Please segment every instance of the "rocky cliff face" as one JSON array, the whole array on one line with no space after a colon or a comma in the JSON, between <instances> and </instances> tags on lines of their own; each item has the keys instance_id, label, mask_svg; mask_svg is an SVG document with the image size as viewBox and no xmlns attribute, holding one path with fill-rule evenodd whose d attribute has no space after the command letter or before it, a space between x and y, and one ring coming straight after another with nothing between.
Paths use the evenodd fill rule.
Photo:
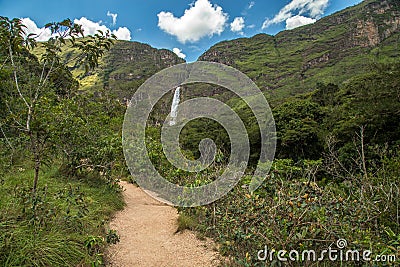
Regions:
<instances>
[{"instance_id":1,"label":"rocky cliff face","mask_svg":"<svg viewBox=\"0 0 400 267\"><path fill-rule=\"evenodd\" d=\"M400 17L399 2L386 0L387 1L371 1L366 4L362 11L366 16L357 20L355 29L352 34L353 45L365 47L374 47L380 44L384 40L400 30Z\"/></svg>"},{"instance_id":2,"label":"rocky cliff face","mask_svg":"<svg viewBox=\"0 0 400 267\"><path fill-rule=\"evenodd\" d=\"M164 49L156 49L146 44L136 42L118 41L115 44L105 57L104 62L104 66L101 72L101 76L104 87L114 92L120 97L125 98L130 97L137 88L147 79L159 71L168 67L185 62L174 53L171 51Z\"/></svg>"},{"instance_id":3,"label":"rocky cliff face","mask_svg":"<svg viewBox=\"0 0 400 267\"><path fill-rule=\"evenodd\" d=\"M372 47L377 46L380 42L381 41L378 27L377 26L373 21L361 21L361 20L357 22L357 24L356 29L352 36L353 38L353 45L355 46L368 47Z\"/></svg>"},{"instance_id":4,"label":"rocky cliff face","mask_svg":"<svg viewBox=\"0 0 400 267\"><path fill-rule=\"evenodd\" d=\"M400 39L400 0L367 0L356 6L351 7L324 18L311 25L304 26L293 30L281 32L274 36L260 34L250 38L242 38L217 44L202 55L199 60L220 62L237 68L253 79L262 90L267 91L273 96L284 97L311 90L317 82L329 83L327 82L340 83L364 71L372 62L383 61L400 56L399 45Z\"/></svg>"}]
</instances>

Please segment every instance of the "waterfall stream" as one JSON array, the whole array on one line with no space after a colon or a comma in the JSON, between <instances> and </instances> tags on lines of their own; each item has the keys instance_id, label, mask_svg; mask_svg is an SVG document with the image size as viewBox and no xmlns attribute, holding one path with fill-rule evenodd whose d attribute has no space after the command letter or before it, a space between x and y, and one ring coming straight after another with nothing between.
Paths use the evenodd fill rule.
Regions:
<instances>
[{"instance_id":1,"label":"waterfall stream","mask_svg":"<svg viewBox=\"0 0 400 267\"><path fill-rule=\"evenodd\" d=\"M171 114L170 112L171 119L169 123L170 126L172 126L176 124L176 119L178 110L178 106L180 101L180 87L177 87L175 90L173 99L171 107Z\"/></svg>"}]
</instances>

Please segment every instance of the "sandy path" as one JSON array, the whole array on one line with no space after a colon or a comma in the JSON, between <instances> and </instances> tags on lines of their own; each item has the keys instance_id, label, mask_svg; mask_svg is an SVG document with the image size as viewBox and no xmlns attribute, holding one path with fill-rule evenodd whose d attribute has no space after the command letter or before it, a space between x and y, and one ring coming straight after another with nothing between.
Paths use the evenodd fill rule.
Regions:
<instances>
[{"instance_id":1,"label":"sandy path","mask_svg":"<svg viewBox=\"0 0 400 267\"><path fill-rule=\"evenodd\" d=\"M192 267L197 266L202 267L219 265L218 255L213 248L215 245L210 241L200 241L193 232L185 231L176 234L178 213L175 208L169 206L159 202L150 197L139 188L131 184L122 181L121 184L125 189L124 196L127 206L123 211L117 213L116 216L110 224L111 229L115 229L120 236L120 242L115 245L110 246L106 254L106 258L107 266L120 267L142 266L179 267L177 266Z\"/></svg>"}]
</instances>

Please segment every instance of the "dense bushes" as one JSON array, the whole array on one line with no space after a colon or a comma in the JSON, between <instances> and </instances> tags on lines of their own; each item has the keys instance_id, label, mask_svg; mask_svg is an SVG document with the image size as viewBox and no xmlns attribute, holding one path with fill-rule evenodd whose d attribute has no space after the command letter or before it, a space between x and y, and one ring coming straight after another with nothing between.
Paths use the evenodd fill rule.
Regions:
<instances>
[{"instance_id":1,"label":"dense bushes","mask_svg":"<svg viewBox=\"0 0 400 267\"><path fill-rule=\"evenodd\" d=\"M278 262L268 260L266 263L257 259L257 252L267 246L269 250L294 250L301 251L313 249L320 253L340 239L345 239L348 244L345 249L372 250L372 260L377 255L398 255L399 243L399 222L398 213L400 192L398 188L399 158L398 154L390 159L384 157L381 162L381 168L372 176L357 175L340 182L314 179L315 170L309 165L321 166L321 162L309 161L295 164L292 160L276 160L266 181L253 195L248 193L246 182L238 186L224 198L206 207L182 209L181 213L197 222L194 228L216 239L220 244L220 251L226 256L232 266L279 266ZM357 265L354 261L332 263L325 257L327 266ZM302 262L301 261L285 263L290 266L312 266L319 262Z\"/></svg>"},{"instance_id":2,"label":"dense bushes","mask_svg":"<svg viewBox=\"0 0 400 267\"><path fill-rule=\"evenodd\" d=\"M372 250L372 259L378 255L395 255L399 260L400 238L399 210L400 158L399 152L400 100L399 96L400 74L398 64L376 66L370 73L355 78L342 86L318 84L315 91L286 101L274 107L273 112L277 127L277 154L271 171L261 188L252 194L247 191L249 177L243 179L240 185L222 199L210 205L203 207L180 210L188 228L195 229L218 240L221 252L228 258L229 265L238 266L278 266L283 263L272 261L263 262L257 259L257 252L266 246L271 250L296 250L300 251L315 249L317 253L329 247L336 247L336 240L343 239L347 241L347 249L363 251ZM315 262L288 261L285 265L302 266L311 266L321 264L325 266L357 266L373 264L369 262ZM391 262L374 262L375 265L392 265L397 263ZM184 137L190 139L190 135Z\"/></svg>"},{"instance_id":3,"label":"dense bushes","mask_svg":"<svg viewBox=\"0 0 400 267\"><path fill-rule=\"evenodd\" d=\"M113 231L106 232L106 223L112 213L124 206L116 178L126 173L122 152L121 135L120 131L124 107L114 98L103 92L96 97L89 94L78 93L78 82L73 78L68 65L61 57L62 48L68 45L79 52L74 66L82 66L87 72L98 64L98 60L111 45L112 36L107 33L100 33L84 39L75 39L83 34L81 27L69 20L45 25L51 30L53 37L47 42L42 44L44 51L39 59L31 53L36 44L33 35L25 36L25 27L20 20L0 17L0 57L2 64L0 71L0 227L0 266L98 266L102 264L102 251L106 243L116 242L119 236Z\"/></svg>"}]
</instances>

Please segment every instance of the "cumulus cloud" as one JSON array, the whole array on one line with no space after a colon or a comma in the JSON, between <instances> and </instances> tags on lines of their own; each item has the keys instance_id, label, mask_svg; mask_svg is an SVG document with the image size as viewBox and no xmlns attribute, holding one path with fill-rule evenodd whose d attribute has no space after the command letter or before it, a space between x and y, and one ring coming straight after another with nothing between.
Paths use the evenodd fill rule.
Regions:
<instances>
[{"instance_id":1,"label":"cumulus cloud","mask_svg":"<svg viewBox=\"0 0 400 267\"><path fill-rule=\"evenodd\" d=\"M125 27L120 27L116 30L111 30L107 27L105 25L101 25L101 22L94 22L84 17L74 20L74 24L75 23L81 24L84 31L84 36L93 35L99 30L104 32L109 31L116 35L119 40L131 40L131 33L129 29ZM39 41L47 41L51 37L51 33L50 29L46 29L45 27L39 28L35 22L29 18L22 18L21 21L26 27L25 31L27 35L32 33L37 35L36 40Z\"/></svg>"},{"instance_id":2,"label":"cumulus cloud","mask_svg":"<svg viewBox=\"0 0 400 267\"><path fill-rule=\"evenodd\" d=\"M29 18L22 18L21 21L26 27L25 31L27 35L32 33L37 35L36 40L39 41L46 41L51 37L51 33L50 29L43 28L39 28L34 21L33 21Z\"/></svg>"},{"instance_id":3,"label":"cumulus cloud","mask_svg":"<svg viewBox=\"0 0 400 267\"><path fill-rule=\"evenodd\" d=\"M93 35L97 33L98 30L105 32L108 30L109 30L107 26L99 24L102 22L94 22L90 20L85 17L81 17L80 19L74 19L74 23L82 25L82 27L85 36L89 35Z\"/></svg>"},{"instance_id":4,"label":"cumulus cloud","mask_svg":"<svg viewBox=\"0 0 400 267\"><path fill-rule=\"evenodd\" d=\"M162 30L169 34L177 37L178 41L182 43L191 42L193 43L198 41L205 36L212 36L215 34L220 34L224 31L226 22L228 18L228 15L224 13L221 7L216 5L212 5L208 0L198 0L193 4L191 5L189 9L185 10L183 17L175 17L172 13L163 11L158 14L158 27Z\"/></svg>"},{"instance_id":5,"label":"cumulus cloud","mask_svg":"<svg viewBox=\"0 0 400 267\"><path fill-rule=\"evenodd\" d=\"M286 29L288 30L292 29L305 25L313 23L317 20L315 19L298 15L296 15L286 20Z\"/></svg>"},{"instance_id":6,"label":"cumulus cloud","mask_svg":"<svg viewBox=\"0 0 400 267\"><path fill-rule=\"evenodd\" d=\"M183 52L182 54L182 50L178 48L173 48L173 52L179 57L183 59L187 58L186 57L186 56Z\"/></svg>"},{"instance_id":7,"label":"cumulus cloud","mask_svg":"<svg viewBox=\"0 0 400 267\"><path fill-rule=\"evenodd\" d=\"M118 14L111 13L110 11L107 11L107 16L111 17L112 19L112 25L115 26L116 24L116 22Z\"/></svg>"},{"instance_id":8,"label":"cumulus cloud","mask_svg":"<svg viewBox=\"0 0 400 267\"><path fill-rule=\"evenodd\" d=\"M329 3L329 0L293 0L281 9L278 14L277 14L271 19L265 20L263 24L262 29L267 29L270 25L280 23L294 17L299 16L310 19L317 19L323 14ZM295 18L298 20L299 22L299 18ZM304 19L300 19L304 21Z\"/></svg>"},{"instance_id":9,"label":"cumulus cloud","mask_svg":"<svg viewBox=\"0 0 400 267\"><path fill-rule=\"evenodd\" d=\"M97 33L98 29L104 32L109 31L116 35L119 40L130 40L131 38L131 34L129 29L125 27L121 27L116 30L112 30L112 31L107 27L105 25L101 25L101 22L94 22L84 17L83 17L79 19L75 19L74 22L75 23L82 25L83 31L84 29L84 34L85 36L89 35L93 35Z\"/></svg>"},{"instance_id":10,"label":"cumulus cloud","mask_svg":"<svg viewBox=\"0 0 400 267\"><path fill-rule=\"evenodd\" d=\"M232 23L230 24L230 28L232 32L236 32L242 34L244 33L242 31L245 26L244 18L242 17L236 17Z\"/></svg>"},{"instance_id":11,"label":"cumulus cloud","mask_svg":"<svg viewBox=\"0 0 400 267\"><path fill-rule=\"evenodd\" d=\"M120 27L116 30L113 30L112 33L116 36L118 40L131 40L131 34L130 30L126 27Z\"/></svg>"}]
</instances>

